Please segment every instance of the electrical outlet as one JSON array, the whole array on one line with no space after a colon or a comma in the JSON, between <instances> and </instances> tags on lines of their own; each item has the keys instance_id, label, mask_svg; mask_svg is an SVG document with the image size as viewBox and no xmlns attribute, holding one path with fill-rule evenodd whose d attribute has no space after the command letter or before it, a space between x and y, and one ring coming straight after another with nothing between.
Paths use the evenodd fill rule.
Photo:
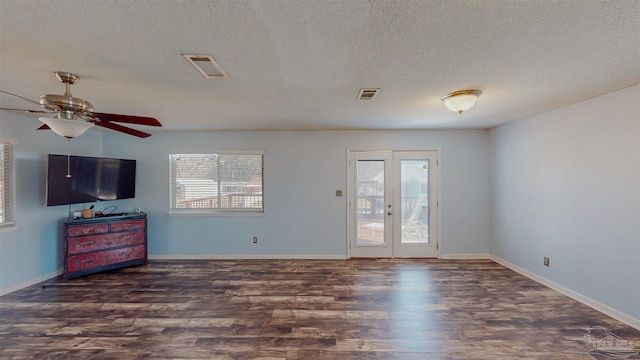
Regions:
<instances>
[{"instance_id":1,"label":"electrical outlet","mask_svg":"<svg viewBox=\"0 0 640 360\"><path fill-rule=\"evenodd\" d=\"M336 197L342 197L342 190L336 190Z\"/></svg>"},{"instance_id":2,"label":"electrical outlet","mask_svg":"<svg viewBox=\"0 0 640 360\"><path fill-rule=\"evenodd\" d=\"M258 237L254 236L253 239L253 243L256 244L257 244L258 240Z\"/></svg>"},{"instance_id":3,"label":"electrical outlet","mask_svg":"<svg viewBox=\"0 0 640 360\"><path fill-rule=\"evenodd\" d=\"M548 267L549 265L549 259L548 257L544 257L543 264Z\"/></svg>"}]
</instances>

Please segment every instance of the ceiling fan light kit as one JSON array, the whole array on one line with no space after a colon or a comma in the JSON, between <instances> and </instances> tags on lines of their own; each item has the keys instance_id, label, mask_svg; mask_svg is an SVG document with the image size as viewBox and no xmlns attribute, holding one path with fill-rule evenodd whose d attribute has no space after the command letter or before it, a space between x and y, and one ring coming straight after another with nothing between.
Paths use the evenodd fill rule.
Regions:
<instances>
[{"instance_id":1,"label":"ceiling fan light kit","mask_svg":"<svg viewBox=\"0 0 640 360\"><path fill-rule=\"evenodd\" d=\"M53 132L59 135L68 139L71 139L79 136L89 129L95 125L93 123L80 120L72 120L61 118L54 118L40 117L39 120L46 124Z\"/></svg>"},{"instance_id":2,"label":"ceiling fan light kit","mask_svg":"<svg viewBox=\"0 0 640 360\"><path fill-rule=\"evenodd\" d=\"M460 90L445 95L441 97L441 101L443 101L446 107L450 110L456 112L460 114L465 111L471 108L476 102L478 97L482 94L482 90Z\"/></svg>"}]
</instances>

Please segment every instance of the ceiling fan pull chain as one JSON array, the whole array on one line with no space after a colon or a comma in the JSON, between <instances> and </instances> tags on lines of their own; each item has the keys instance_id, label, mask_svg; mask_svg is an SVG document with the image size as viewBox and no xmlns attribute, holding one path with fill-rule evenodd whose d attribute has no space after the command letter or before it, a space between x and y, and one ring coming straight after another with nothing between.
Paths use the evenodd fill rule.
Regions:
<instances>
[{"instance_id":1,"label":"ceiling fan pull chain","mask_svg":"<svg viewBox=\"0 0 640 360\"><path fill-rule=\"evenodd\" d=\"M67 171L66 178L71 178L70 169L70 148L71 144L70 140L72 139L68 138L67 139L68 143L67 160Z\"/></svg>"}]
</instances>

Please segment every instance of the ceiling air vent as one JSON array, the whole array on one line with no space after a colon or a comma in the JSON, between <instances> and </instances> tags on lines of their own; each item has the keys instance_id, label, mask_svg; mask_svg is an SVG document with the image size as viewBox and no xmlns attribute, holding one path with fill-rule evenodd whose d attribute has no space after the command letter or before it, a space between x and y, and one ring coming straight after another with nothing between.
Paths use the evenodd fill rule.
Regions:
<instances>
[{"instance_id":1,"label":"ceiling air vent","mask_svg":"<svg viewBox=\"0 0 640 360\"><path fill-rule=\"evenodd\" d=\"M380 88L366 88L364 89L360 89L359 95L358 96L358 100L372 100L377 94L380 90Z\"/></svg>"},{"instance_id":2,"label":"ceiling air vent","mask_svg":"<svg viewBox=\"0 0 640 360\"><path fill-rule=\"evenodd\" d=\"M202 74L207 78L227 78L229 77L211 55L195 55L183 54L184 57Z\"/></svg>"}]
</instances>

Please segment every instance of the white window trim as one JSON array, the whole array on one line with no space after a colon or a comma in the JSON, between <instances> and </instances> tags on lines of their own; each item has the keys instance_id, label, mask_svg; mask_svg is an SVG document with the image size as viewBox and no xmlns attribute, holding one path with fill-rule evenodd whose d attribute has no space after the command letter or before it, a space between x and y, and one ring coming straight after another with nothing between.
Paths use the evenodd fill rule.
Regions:
<instances>
[{"instance_id":1,"label":"white window trim","mask_svg":"<svg viewBox=\"0 0 640 360\"><path fill-rule=\"evenodd\" d=\"M264 191L264 160L265 150L173 150L168 152L169 172L169 208L168 215L173 217L190 216L190 217L197 216L207 217L208 216L265 216ZM262 209L171 209L174 187L172 176L172 167L171 156L176 154L208 154L231 155L261 155L263 162L262 195Z\"/></svg>"}]
</instances>

